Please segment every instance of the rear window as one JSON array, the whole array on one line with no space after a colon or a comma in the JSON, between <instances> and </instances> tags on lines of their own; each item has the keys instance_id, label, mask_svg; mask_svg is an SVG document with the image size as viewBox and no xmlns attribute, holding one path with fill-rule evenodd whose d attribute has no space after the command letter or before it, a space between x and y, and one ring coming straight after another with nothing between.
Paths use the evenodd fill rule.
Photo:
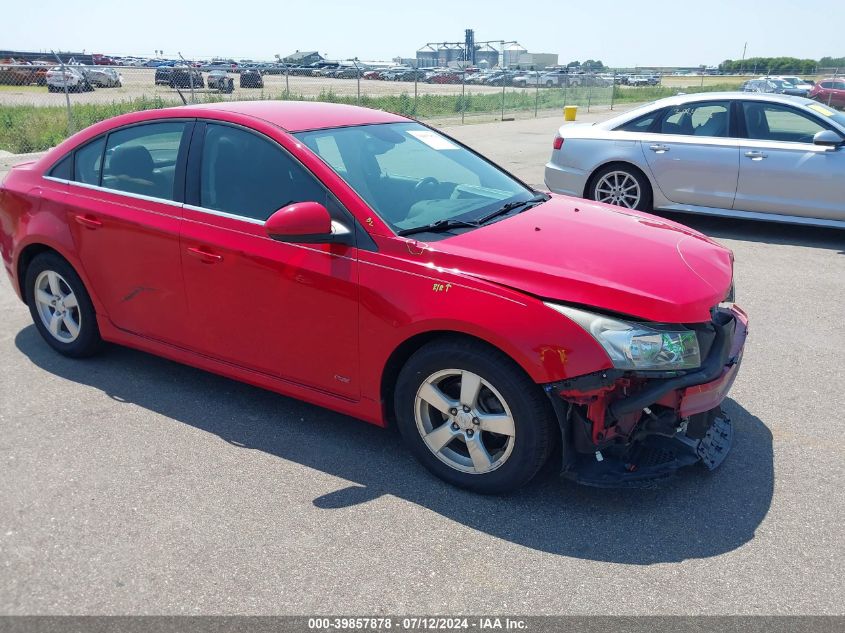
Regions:
<instances>
[{"instance_id":1,"label":"rear window","mask_svg":"<svg viewBox=\"0 0 845 633\"><path fill-rule=\"evenodd\" d=\"M637 118L622 125L616 128L616 131L639 132L647 132L651 127L655 120L662 112L663 110L651 113Z\"/></svg>"},{"instance_id":2,"label":"rear window","mask_svg":"<svg viewBox=\"0 0 845 633\"><path fill-rule=\"evenodd\" d=\"M101 137L76 150L74 157L74 180L82 183L94 185L99 185L101 165L102 161L105 142L105 137Z\"/></svg>"},{"instance_id":3,"label":"rear window","mask_svg":"<svg viewBox=\"0 0 845 633\"><path fill-rule=\"evenodd\" d=\"M57 163L53 167L48 174L48 176L64 180L70 180L72 176L72 154L68 154Z\"/></svg>"}]
</instances>

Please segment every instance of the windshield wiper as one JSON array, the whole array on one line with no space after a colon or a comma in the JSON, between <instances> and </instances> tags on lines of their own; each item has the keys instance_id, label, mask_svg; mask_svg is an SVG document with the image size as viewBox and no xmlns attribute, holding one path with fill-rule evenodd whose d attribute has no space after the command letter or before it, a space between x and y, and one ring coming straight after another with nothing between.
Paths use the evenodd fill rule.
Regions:
<instances>
[{"instance_id":1,"label":"windshield wiper","mask_svg":"<svg viewBox=\"0 0 845 633\"><path fill-rule=\"evenodd\" d=\"M546 201L550 199L549 194L538 193L528 200L509 202L498 209L474 221L479 225L483 224L499 216L521 207L529 208L535 205Z\"/></svg>"},{"instance_id":2,"label":"windshield wiper","mask_svg":"<svg viewBox=\"0 0 845 633\"><path fill-rule=\"evenodd\" d=\"M401 230L397 232L397 235L402 236L425 232L439 232L449 230L455 228L460 228L465 227L476 228L480 225L476 222L451 219L441 219L429 224Z\"/></svg>"}]
</instances>

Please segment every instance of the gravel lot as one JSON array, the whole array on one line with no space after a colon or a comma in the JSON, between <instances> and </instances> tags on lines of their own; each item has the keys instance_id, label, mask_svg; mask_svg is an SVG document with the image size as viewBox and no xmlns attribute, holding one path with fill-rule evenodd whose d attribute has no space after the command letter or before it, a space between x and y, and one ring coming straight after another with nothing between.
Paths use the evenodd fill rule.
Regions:
<instances>
[{"instance_id":1,"label":"gravel lot","mask_svg":"<svg viewBox=\"0 0 845 633\"><path fill-rule=\"evenodd\" d=\"M430 476L402 449L397 435L330 412L135 351L114 347L84 363L59 357L42 342L4 276L0 286L0 461L0 614L380 613L625 614L843 614L845 443L838 433L845 404L843 309L845 297L845 232L675 215L735 250L738 300L751 316L751 332L742 371L725 406L737 428L734 452L717 472L690 471L652 490L596 491L561 481L550 471L526 491L504 498L481 497L453 489ZM558 119L539 119L451 128L447 130L532 183L539 183Z\"/></svg>"}]
</instances>

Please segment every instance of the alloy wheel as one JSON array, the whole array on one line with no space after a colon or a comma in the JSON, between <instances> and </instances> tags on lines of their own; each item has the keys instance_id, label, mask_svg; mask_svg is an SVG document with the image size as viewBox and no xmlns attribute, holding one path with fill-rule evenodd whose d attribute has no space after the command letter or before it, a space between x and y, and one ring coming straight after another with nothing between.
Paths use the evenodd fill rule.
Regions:
<instances>
[{"instance_id":1,"label":"alloy wheel","mask_svg":"<svg viewBox=\"0 0 845 633\"><path fill-rule=\"evenodd\" d=\"M37 276L35 283L34 297L38 314L48 332L58 341L64 343L71 343L78 338L82 324L81 314L77 298L72 289L64 277L52 270L45 270Z\"/></svg>"},{"instance_id":2,"label":"alloy wheel","mask_svg":"<svg viewBox=\"0 0 845 633\"><path fill-rule=\"evenodd\" d=\"M415 416L417 429L429 450L441 461L455 470L472 474L483 474L501 467L509 458L513 450L515 435L515 425L511 411L501 394L490 383L471 371L455 369L447 369L436 372L425 379L418 390L415 399Z\"/></svg>"},{"instance_id":3,"label":"alloy wheel","mask_svg":"<svg viewBox=\"0 0 845 633\"><path fill-rule=\"evenodd\" d=\"M636 179L629 173L625 171L611 171L604 175L596 182L594 190L594 199L600 202L635 209L640 202L642 194L640 186Z\"/></svg>"}]
</instances>

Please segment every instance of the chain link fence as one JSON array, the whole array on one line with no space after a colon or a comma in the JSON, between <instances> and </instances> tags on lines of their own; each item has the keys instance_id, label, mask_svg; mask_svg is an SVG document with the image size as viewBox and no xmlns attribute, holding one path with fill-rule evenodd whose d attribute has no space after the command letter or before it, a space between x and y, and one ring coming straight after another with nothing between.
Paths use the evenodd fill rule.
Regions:
<instances>
[{"instance_id":1,"label":"chain link fence","mask_svg":"<svg viewBox=\"0 0 845 633\"><path fill-rule=\"evenodd\" d=\"M194 103L264 99L303 100L344 103L381 109L424 120L434 120L444 123L501 120L554 115L560 117L565 106L578 106L579 113L613 109L619 105L645 102L683 92L740 89L745 82L759 80L760 76L686 75L615 71L573 73L563 69L508 69L376 67L354 60L307 67L284 64L236 64L232 62L202 62L183 60L137 62L144 65L113 65L83 64L47 54L44 59L24 63L12 59L0 60L0 150L16 153L40 151L55 145L70 134L93 123L124 112ZM836 69L822 69L812 77L796 72L795 77L816 83L828 80L841 84L842 74Z\"/></svg>"}]
</instances>

